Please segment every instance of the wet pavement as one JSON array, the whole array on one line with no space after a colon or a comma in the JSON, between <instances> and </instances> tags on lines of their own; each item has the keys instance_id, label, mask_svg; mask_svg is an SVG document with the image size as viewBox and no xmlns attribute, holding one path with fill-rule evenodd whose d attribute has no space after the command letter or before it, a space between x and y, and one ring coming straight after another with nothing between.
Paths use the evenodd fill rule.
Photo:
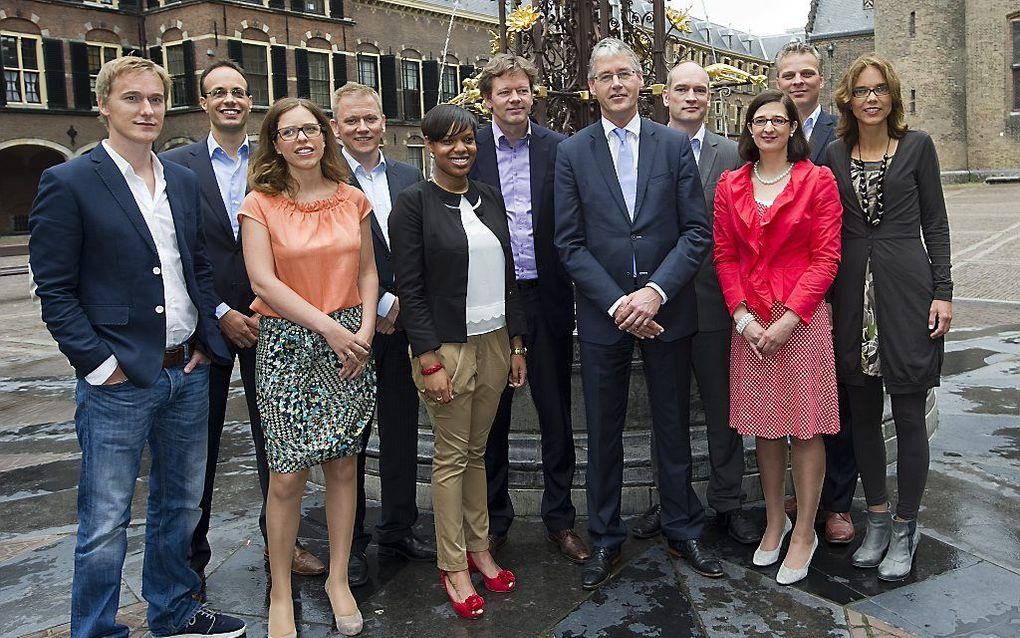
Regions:
<instances>
[{"instance_id":1,"label":"wet pavement","mask_svg":"<svg viewBox=\"0 0 1020 638\"><path fill-rule=\"evenodd\" d=\"M948 191L959 272L953 333L947 343L944 384L938 391L940 426L931 443L931 469L920 518L923 535L911 577L900 583L881 583L873 570L855 570L847 561L855 546L820 546L807 579L789 588L775 584L775 569L751 565L752 548L734 543L710 521L704 539L724 560L725 579L703 579L667 555L661 540L627 541L619 568L608 585L593 593L580 590L580 570L554 552L539 521L518 519L498 559L518 575L520 589L512 594L486 594L486 617L475 622L457 618L445 599L434 566L378 557L370 547L371 582L355 591L366 620L364 636L404 637L696 637L961 636L1020 637L1020 321L1015 256L1020 254L1020 224L1001 213L1020 197L1020 187L968 187ZM38 308L27 299L22 277L0 277L0 466L0 637L67 635L79 449L74 435L71 373L38 320ZM265 637L267 574L257 527L259 492L239 380L228 410L211 530L213 560L208 569L208 601L213 607L245 617L250 638ZM121 598L122 616L135 635L145 634L140 579L147 479L144 465L134 502ZM301 637L336 636L321 578L294 578L294 592ZM300 534L307 548L321 557L327 556L322 491L309 487ZM862 492L859 488L854 518L863 532ZM431 536L431 518L423 512L418 532ZM764 517L761 502L747 504L755 516Z\"/></svg>"}]
</instances>

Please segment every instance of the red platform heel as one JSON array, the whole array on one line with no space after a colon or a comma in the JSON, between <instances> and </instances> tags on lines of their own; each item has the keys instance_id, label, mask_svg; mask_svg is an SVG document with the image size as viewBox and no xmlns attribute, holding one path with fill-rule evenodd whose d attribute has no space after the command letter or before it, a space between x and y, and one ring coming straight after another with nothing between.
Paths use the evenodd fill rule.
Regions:
<instances>
[{"instance_id":1,"label":"red platform heel","mask_svg":"<svg viewBox=\"0 0 1020 638\"><path fill-rule=\"evenodd\" d=\"M484 611L484 599L476 594L470 595L467 599L462 602L456 601L451 590L456 591L456 589L449 586L446 572L440 569L440 579L447 594L451 604L457 614L463 618L470 619L476 619L481 617Z\"/></svg>"},{"instance_id":2,"label":"red platform heel","mask_svg":"<svg viewBox=\"0 0 1020 638\"><path fill-rule=\"evenodd\" d=\"M476 572L482 575L487 590L498 593L504 593L513 591L515 587L516 581L515 575L509 570L500 570L498 574L492 578L487 577L476 565L470 552L466 555L470 572Z\"/></svg>"}]
</instances>

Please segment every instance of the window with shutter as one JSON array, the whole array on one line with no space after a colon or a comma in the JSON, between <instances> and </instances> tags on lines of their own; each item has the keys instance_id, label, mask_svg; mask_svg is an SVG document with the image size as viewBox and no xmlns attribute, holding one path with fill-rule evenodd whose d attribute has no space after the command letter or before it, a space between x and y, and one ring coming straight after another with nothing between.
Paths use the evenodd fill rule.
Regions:
<instances>
[{"instance_id":1,"label":"window with shutter","mask_svg":"<svg viewBox=\"0 0 1020 638\"><path fill-rule=\"evenodd\" d=\"M442 86L440 100L444 103L448 102L460 93L459 70L458 65L448 64L444 68L441 83Z\"/></svg>"},{"instance_id":2,"label":"window with shutter","mask_svg":"<svg viewBox=\"0 0 1020 638\"><path fill-rule=\"evenodd\" d=\"M105 44L96 44L86 43L86 52L88 64L88 68L90 95L90 103L93 108L98 108L95 93L95 86L97 77L102 65L111 60L119 57L121 52L119 47L115 45Z\"/></svg>"},{"instance_id":3,"label":"window with shutter","mask_svg":"<svg viewBox=\"0 0 1020 638\"><path fill-rule=\"evenodd\" d=\"M438 61L432 60L421 62L422 72L423 95L424 111L426 112L439 103L439 71L440 67Z\"/></svg>"},{"instance_id":4,"label":"window with shutter","mask_svg":"<svg viewBox=\"0 0 1020 638\"><path fill-rule=\"evenodd\" d=\"M379 76L380 78L380 57L378 54L366 53L357 53L358 79L359 83L374 89L378 92L380 89Z\"/></svg>"},{"instance_id":5,"label":"window with shutter","mask_svg":"<svg viewBox=\"0 0 1020 638\"><path fill-rule=\"evenodd\" d=\"M423 113L423 96L421 80L422 68L422 62L418 60L401 59L401 94L402 114L404 120L420 120Z\"/></svg>"},{"instance_id":6,"label":"window with shutter","mask_svg":"<svg viewBox=\"0 0 1020 638\"><path fill-rule=\"evenodd\" d=\"M395 119L399 118L399 111L397 81L396 56L392 55L381 55L379 58L379 69L380 73L379 90L382 99L384 115L388 118Z\"/></svg>"},{"instance_id":7,"label":"window with shutter","mask_svg":"<svg viewBox=\"0 0 1020 638\"><path fill-rule=\"evenodd\" d=\"M272 99L279 99L288 95L286 54L287 50L285 46L279 45L273 45L271 49L272 95ZM245 53L247 61L248 50L247 47L256 45L251 45L245 44L246 49ZM269 105L269 96L267 95L265 105ZM267 47L261 47L263 50Z\"/></svg>"},{"instance_id":8,"label":"window with shutter","mask_svg":"<svg viewBox=\"0 0 1020 638\"><path fill-rule=\"evenodd\" d=\"M305 49L295 49L294 53L295 57L296 86L298 98L305 98L309 97L308 66L308 51Z\"/></svg>"},{"instance_id":9,"label":"window with shutter","mask_svg":"<svg viewBox=\"0 0 1020 638\"><path fill-rule=\"evenodd\" d=\"M196 70L195 47L193 40L187 40L183 42L184 64L184 69L185 73L184 82L184 86L185 104L192 106L198 106L196 76Z\"/></svg>"},{"instance_id":10,"label":"window with shutter","mask_svg":"<svg viewBox=\"0 0 1020 638\"><path fill-rule=\"evenodd\" d=\"M7 105L18 105L27 106L44 104L44 89L42 81L42 38L25 34L4 32L0 34L0 57L2 61L5 88L4 92Z\"/></svg>"},{"instance_id":11,"label":"window with shutter","mask_svg":"<svg viewBox=\"0 0 1020 638\"><path fill-rule=\"evenodd\" d=\"M68 104L67 99L65 67L65 59L63 41L45 37L42 42L43 46L43 59L46 76L47 100L47 107L53 107L66 108Z\"/></svg>"},{"instance_id":12,"label":"window with shutter","mask_svg":"<svg viewBox=\"0 0 1020 638\"><path fill-rule=\"evenodd\" d=\"M328 0L329 12L329 16L333 18L340 19L344 18L344 0Z\"/></svg>"},{"instance_id":13,"label":"window with shutter","mask_svg":"<svg viewBox=\"0 0 1020 638\"><path fill-rule=\"evenodd\" d=\"M330 68L329 55L324 52L307 51L307 72L308 94L311 100L326 109L330 108L331 91L330 86Z\"/></svg>"},{"instance_id":14,"label":"window with shutter","mask_svg":"<svg viewBox=\"0 0 1020 638\"><path fill-rule=\"evenodd\" d=\"M188 104L186 85L187 79L187 74L184 55L184 48L183 43L164 45L164 66L171 78L171 87L168 108L184 107Z\"/></svg>"},{"instance_id":15,"label":"window with shutter","mask_svg":"<svg viewBox=\"0 0 1020 638\"><path fill-rule=\"evenodd\" d=\"M348 82L347 65L347 55L340 53L332 53L333 63L333 88L336 89L341 87Z\"/></svg>"}]
</instances>

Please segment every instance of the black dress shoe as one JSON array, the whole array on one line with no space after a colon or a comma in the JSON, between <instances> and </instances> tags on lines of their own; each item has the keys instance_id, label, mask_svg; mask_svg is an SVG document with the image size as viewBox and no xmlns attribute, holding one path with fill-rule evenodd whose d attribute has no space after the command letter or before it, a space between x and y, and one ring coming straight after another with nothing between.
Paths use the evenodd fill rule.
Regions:
<instances>
[{"instance_id":1,"label":"black dress shoe","mask_svg":"<svg viewBox=\"0 0 1020 638\"><path fill-rule=\"evenodd\" d=\"M611 575L613 566L620 560L620 550L603 547L595 547L591 557L587 561L582 569L582 589L587 590L594 590L608 580Z\"/></svg>"},{"instance_id":2,"label":"black dress shoe","mask_svg":"<svg viewBox=\"0 0 1020 638\"><path fill-rule=\"evenodd\" d=\"M369 568L366 556L364 550L352 550L349 558L348 573L348 583L350 587L355 587L362 586L368 583L369 579Z\"/></svg>"},{"instance_id":3,"label":"black dress shoe","mask_svg":"<svg viewBox=\"0 0 1020 638\"><path fill-rule=\"evenodd\" d=\"M725 575L721 565L720 561L707 555L699 540L695 539L680 541L668 539L668 551L672 556L685 559L696 573L709 578L720 578Z\"/></svg>"},{"instance_id":4,"label":"black dress shoe","mask_svg":"<svg viewBox=\"0 0 1020 638\"><path fill-rule=\"evenodd\" d=\"M660 505L655 504L643 513L637 520L631 528L631 535L636 538L641 539L646 539L654 537L661 533Z\"/></svg>"},{"instance_id":5,"label":"black dress shoe","mask_svg":"<svg viewBox=\"0 0 1020 638\"><path fill-rule=\"evenodd\" d=\"M728 534L731 538L740 543L750 545L758 544L762 538L764 530L757 524L753 520L750 515L738 508L730 511L718 514L719 523L725 527Z\"/></svg>"},{"instance_id":6,"label":"black dress shoe","mask_svg":"<svg viewBox=\"0 0 1020 638\"><path fill-rule=\"evenodd\" d=\"M424 562L434 562L437 558L437 551L435 545L427 541L418 538L412 533L394 542L378 542L378 554L385 556L401 556L409 560Z\"/></svg>"}]
</instances>

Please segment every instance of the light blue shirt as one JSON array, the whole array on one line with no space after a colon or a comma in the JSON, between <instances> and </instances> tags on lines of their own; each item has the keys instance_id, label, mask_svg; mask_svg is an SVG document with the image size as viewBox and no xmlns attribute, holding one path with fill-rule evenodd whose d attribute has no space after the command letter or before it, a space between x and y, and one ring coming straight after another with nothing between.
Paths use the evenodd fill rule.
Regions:
<instances>
[{"instance_id":1,"label":"light blue shirt","mask_svg":"<svg viewBox=\"0 0 1020 638\"><path fill-rule=\"evenodd\" d=\"M389 246L388 227L388 219L392 206L386 171L387 164L383 153L379 150L379 163L368 172L346 149L342 147L342 152L361 188L371 205L387 246ZM385 292L379 299L377 310L378 315L384 317L388 314L396 297L389 292Z\"/></svg>"},{"instance_id":2,"label":"light blue shirt","mask_svg":"<svg viewBox=\"0 0 1020 638\"><path fill-rule=\"evenodd\" d=\"M249 161L249 143L247 136L238 151L236 160L231 158L210 133L206 140L211 163L219 189L222 201L226 210L235 240L238 236L240 227L238 217L238 212L246 194L247 176ZM218 319L231 309L227 304L221 302L216 308L215 313Z\"/></svg>"},{"instance_id":3,"label":"light blue shirt","mask_svg":"<svg viewBox=\"0 0 1020 638\"><path fill-rule=\"evenodd\" d=\"M810 138L813 132L814 127L818 120L821 111L821 107L819 103L809 117L804 120L803 126L803 130L806 140L810 141Z\"/></svg>"}]
</instances>

